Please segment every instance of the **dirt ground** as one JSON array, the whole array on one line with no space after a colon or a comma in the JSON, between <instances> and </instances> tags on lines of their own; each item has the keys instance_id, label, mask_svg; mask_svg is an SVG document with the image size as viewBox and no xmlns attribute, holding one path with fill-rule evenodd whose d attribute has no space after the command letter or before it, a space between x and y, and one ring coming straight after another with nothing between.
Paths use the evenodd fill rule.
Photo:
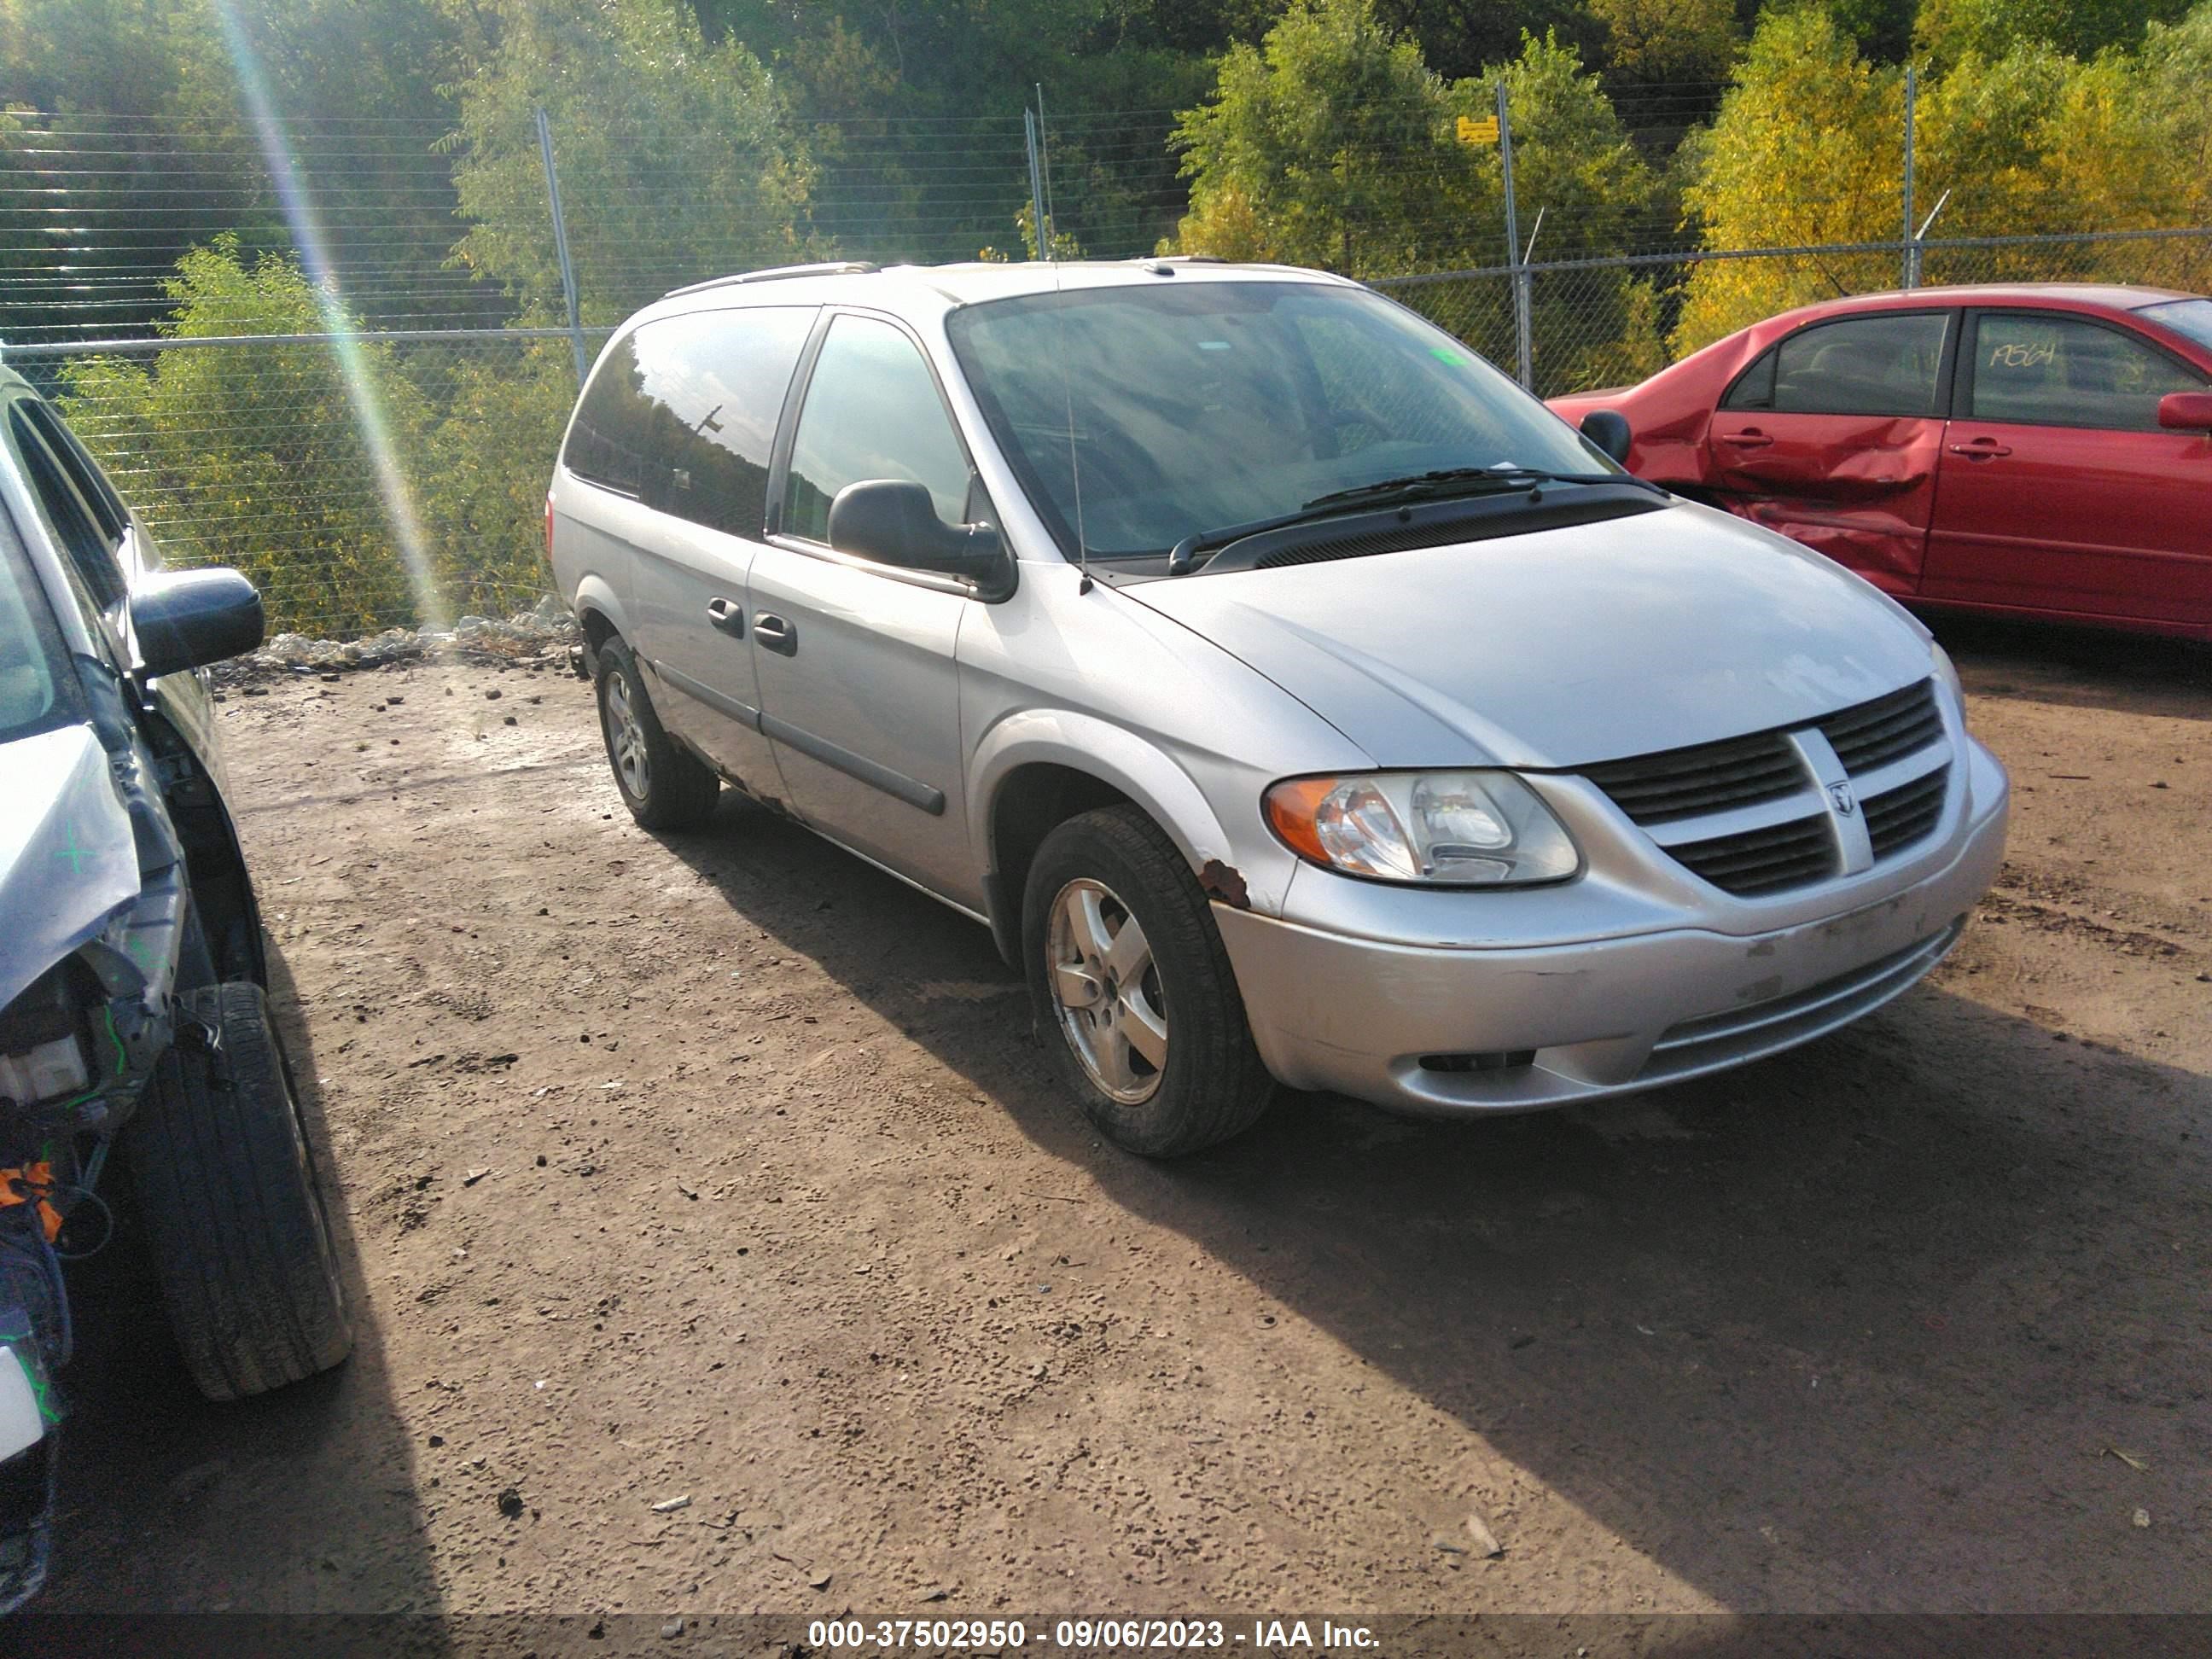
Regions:
<instances>
[{"instance_id":1,"label":"dirt ground","mask_svg":"<svg viewBox=\"0 0 2212 1659\"><path fill-rule=\"evenodd\" d=\"M290 682L223 704L237 797L352 1279L360 1346L342 1372L255 1405L198 1405L144 1318L98 1334L77 1370L52 1609L1024 1613L2203 1609L2212 1603L2212 654L2152 643L1954 626L1976 723L2017 784L2010 862L1963 945L1929 983L1848 1032L1748 1069L1595 1109L1471 1124L1403 1121L1334 1097L1290 1097L1249 1136L1191 1162L1156 1168L1103 1147L1055 1097L1018 985L981 930L732 795L706 833L656 838L631 824L606 774L587 688L560 671L419 666ZM1474 1516L1504 1551L1470 1553Z\"/></svg>"}]
</instances>

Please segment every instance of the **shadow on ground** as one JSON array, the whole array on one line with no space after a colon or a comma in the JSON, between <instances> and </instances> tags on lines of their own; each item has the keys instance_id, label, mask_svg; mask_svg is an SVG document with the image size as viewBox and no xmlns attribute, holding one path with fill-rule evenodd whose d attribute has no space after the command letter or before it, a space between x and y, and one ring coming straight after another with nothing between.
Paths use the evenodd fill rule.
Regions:
<instances>
[{"instance_id":1,"label":"shadow on ground","mask_svg":"<svg viewBox=\"0 0 2212 1659\"><path fill-rule=\"evenodd\" d=\"M752 922L805 955L994 1102L1045 1155L1087 1171L1116 1206L1182 1236L1551 1486L1696 1589L1727 1607L2184 1608L2201 1602L2209 1499L2191 1483L2209 1419L2200 1351L2212 1310L2199 1254L2212 1211L2203 1152L2212 1104L2206 1078L2078 1044L1954 994L1926 987L1845 1033L1737 1073L1577 1112L1455 1123L1399 1120L1333 1097L1286 1096L1254 1132L1194 1160L1154 1166L1103 1147L1059 1096L1014 998L957 1005L918 994L935 981L1013 981L983 931L786 823L731 799L709 831L668 843ZM2157 1531L2130 1528L2138 1502L2171 1518ZM2101 1453L2124 1447L2152 1474Z\"/></svg>"},{"instance_id":2,"label":"shadow on ground","mask_svg":"<svg viewBox=\"0 0 2212 1659\"><path fill-rule=\"evenodd\" d=\"M2212 643L1966 616L1925 617L1960 667L1963 682L1972 695L2072 707L2106 708L2184 720L2212 720Z\"/></svg>"},{"instance_id":3,"label":"shadow on ground","mask_svg":"<svg viewBox=\"0 0 2212 1659\"><path fill-rule=\"evenodd\" d=\"M40 1613L408 1611L434 1613L441 1602L420 1527L408 1451L390 1401L378 1316L367 1298L344 1204L332 1197L315 1054L289 969L271 944L270 994L300 1091L349 1297L356 1345L350 1358L336 1370L257 1400L213 1405L198 1395L170 1342L155 1289L139 1277L128 1237L78 1297L78 1358L62 1380L70 1407L64 1431L54 1570Z\"/></svg>"}]
</instances>

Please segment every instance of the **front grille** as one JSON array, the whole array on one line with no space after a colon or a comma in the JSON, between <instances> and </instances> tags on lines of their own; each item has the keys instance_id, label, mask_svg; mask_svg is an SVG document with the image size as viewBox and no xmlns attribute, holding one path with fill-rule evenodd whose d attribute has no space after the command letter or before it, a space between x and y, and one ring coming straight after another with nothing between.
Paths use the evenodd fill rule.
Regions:
<instances>
[{"instance_id":1,"label":"front grille","mask_svg":"<svg viewBox=\"0 0 2212 1659\"><path fill-rule=\"evenodd\" d=\"M1942 722L1936 702L1932 679L1831 715L1819 725L1849 774L1856 775L1929 745L1942 736Z\"/></svg>"},{"instance_id":2,"label":"front grille","mask_svg":"<svg viewBox=\"0 0 2212 1659\"><path fill-rule=\"evenodd\" d=\"M1940 819L1947 790L1949 770L1948 765L1865 801L1863 808L1877 861L1932 833Z\"/></svg>"},{"instance_id":3,"label":"front grille","mask_svg":"<svg viewBox=\"0 0 2212 1659\"><path fill-rule=\"evenodd\" d=\"M1804 787L1803 773L1793 748L1781 732L1767 732L1589 767L1583 773L1639 825L1650 826L1789 795Z\"/></svg>"},{"instance_id":4,"label":"front grille","mask_svg":"<svg viewBox=\"0 0 2212 1659\"><path fill-rule=\"evenodd\" d=\"M1835 842L1826 816L1815 815L1754 830L1673 846L1667 849L1680 862L1711 884L1737 895L1760 894L1818 880L1835 872Z\"/></svg>"},{"instance_id":5,"label":"front grille","mask_svg":"<svg viewBox=\"0 0 2212 1659\"><path fill-rule=\"evenodd\" d=\"M1778 730L1596 764L1582 770L1633 823L1654 832L1666 852L1711 884L1738 896L1766 896L1828 878L1842 869L1840 848L1855 841L1855 830L1831 816L1830 805L1790 731ZM1941 820L1950 773L1942 720L1932 679L1834 713L1814 723L1850 778L1890 786L1860 802L1876 864L1932 834ZM1703 819L1713 819L1709 835L1698 835Z\"/></svg>"}]
</instances>

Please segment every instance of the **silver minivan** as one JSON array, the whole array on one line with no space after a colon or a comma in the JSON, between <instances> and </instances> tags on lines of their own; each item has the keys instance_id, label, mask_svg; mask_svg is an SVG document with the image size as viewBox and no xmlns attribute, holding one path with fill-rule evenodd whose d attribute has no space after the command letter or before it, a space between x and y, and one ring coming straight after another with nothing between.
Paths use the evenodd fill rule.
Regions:
<instances>
[{"instance_id":1,"label":"silver minivan","mask_svg":"<svg viewBox=\"0 0 2212 1659\"><path fill-rule=\"evenodd\" d=\"M1618 418L1576 432L1449 335L1365 287L1309 270L1156 259L1122 264L799 268L680 289L628 320L601 354L567 434L548 504L550 557L586 635L614 777L640 823L672 831L702 823L725 781L987 927L1026 980L1074 1097L1106 1135L1146 1155L1190 1152L1248 1126L1279 1083L1435 1114L1527 1110L1653 1086L1753 1060L1832 1030L1899 994L1944 956L2000 864L2008 793L2002 769L1966 731L1957 677L1923 627L1869 585L1800 545L1630 477Z\"/></svg>"}]
</instances>

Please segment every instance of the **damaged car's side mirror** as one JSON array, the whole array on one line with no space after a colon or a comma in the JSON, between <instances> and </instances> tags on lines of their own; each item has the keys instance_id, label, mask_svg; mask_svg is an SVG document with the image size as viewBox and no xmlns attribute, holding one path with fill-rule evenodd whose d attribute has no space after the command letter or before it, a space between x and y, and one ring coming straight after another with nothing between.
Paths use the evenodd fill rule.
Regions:
<instances>
[{"instance_id":1,"label":"damaged car's side mirror","mask_svg":"<svg viewBox=\"0 0 2212 1659\"><path fill-rule=\"evenodd\" d=\"M154 677L197 668L255 649L264 638L264 619L261 597L250 581L237 571L225 568L158 573L147 579L131 596L130 612L146 676Z\"/></svg>"},{"instance_id":2,"label":"damaged car's side mirror","mask_svg":"<svg viewBox=\"0 0 2212 1659\"><path fill-rule=\"evenodd\" d=\"M949 574L972 580L989 597L996 597L1012 568L999 532L988 525L948 526L939 517L930 491L921 483L898 479L876 479L856 482L841 489L830 505L827 535L832 549L886 564Z\"/></svg>"}]
</instances>

